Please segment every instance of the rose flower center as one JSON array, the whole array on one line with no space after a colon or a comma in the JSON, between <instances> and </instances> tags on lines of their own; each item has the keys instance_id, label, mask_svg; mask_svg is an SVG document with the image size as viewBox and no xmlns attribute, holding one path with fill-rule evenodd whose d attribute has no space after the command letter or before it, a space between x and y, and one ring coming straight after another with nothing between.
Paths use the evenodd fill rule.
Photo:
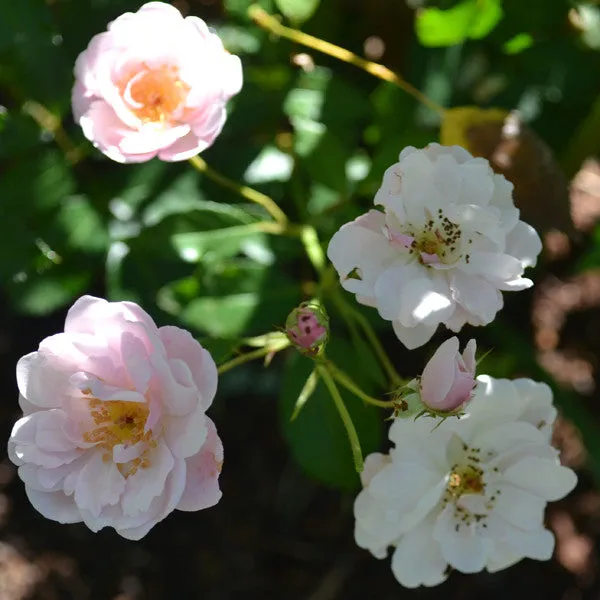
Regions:
<instances>
[{"instance_id":1,"label":"rose flower center","mask_svg":"<svg viewBox=\"0 0 600 600\"><path fill-rule=\"evenodd\" d=\"M180 80L178 68L168 65L163 65L157 68L153 68L143 65L141 69L124 79L119 87L123 98L131 110L141 121L163 123L173 120L175 111L182 105L189 91L189 86Z\"/></svg>"},{"instance_id":2,"label":"rose flower center","mask_svg":"<svg viewBox=\"0 0 600 600\"><path fill-rule=\"evenodd\" d=\"M485 485L482 478L483 473L481 469L472 465L457 466L449 476L447 487L447 494L455 500L464 494L483 494L485 490Z\"/></svg>"},{"instance_id":3,"label":"rose flower center","mask_svg":"<svg viewBox=\"0 0 600 600\"><path fill-rule=\"evenodd\" d=\"M415 240L411 249L417 253L420 261L424 264L437 264L435 263L451 264L457 261L460 257L460 253L461 231L459 226L449 220L440 209L438 212L437 219L430 218L422 231L414 234Z\"/></svg>"},{"instance_id":4,"label":"rose flower center","mask_svg":"<svg viewBox=\"0 0 600 600\"><path fill-rule=\"evenodd\" d=\"M112 460L112 451L115 445L120 444L127 447L132 446L140 442L146 442L149 447L156 447L156 442L152 436L152 430L145 431L145 426L149 413L148 405L144 403L121 401L103 401L93 398L89 400L90 415L96 427L90 431L83 433L84 442L95 444L107 451L102 458L107 462ZM128 477L136 472L138 467L147 468L150 464L145 449L138 457L126 463L119 463L117 466L124 477Z\"/></svg>"}]
</instances>

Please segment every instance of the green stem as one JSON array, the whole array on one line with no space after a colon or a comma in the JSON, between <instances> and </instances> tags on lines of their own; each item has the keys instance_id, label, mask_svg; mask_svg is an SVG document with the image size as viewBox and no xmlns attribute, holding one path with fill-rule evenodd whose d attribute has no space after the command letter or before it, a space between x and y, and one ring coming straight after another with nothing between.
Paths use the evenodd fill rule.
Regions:
<instances>
[{"instance_id":1,"label":"green stem","mask_svg":"<svg viewBox=\"0 0 600 600\"><path fill-rule=\"evenodd\" d=\"M250 352L242 354L219 366L218 369L218 374L220 375L240 365L265 356L274 350L270 347L267 346L259 348Z\"/></svg>"},{"instance_id":2,"label":"green stem","mask_svg":"<svg viewBox=\"0 0 600 600\"><path fill-rule=\"evenodd\" d=\"M340 307L343 306L345 311L356 321L361 328L376 354L389 379L390 383L393 388L397 388L403 384L403 380L396 370L367 319L356 309L348 305L346 301L340 293L339 289L334 292L336 301Z\"/></svg>"},{"instance_id":3,"label":"green stem","mask_svg":"<svg viewBox=\"0 0 600 600\"><path fill-rule=\"evenodd\" d=\"M365 59L343 48L300 31L282 25L278 19L268 13L258 5L251 5L248 10L249 16L260 26L274 34L323 53L342 61L353 65L381 79L397 86L431 109L443 116L445 111L443 107L437 104L400 76L384 66Z\"/></svg>"},{"instance_id":4,"label":"green stem","mask_svg":"<svg viewBox=\"0 0 600 600\"><path fill-rule=\"evenodd\" d=\"M363 470L363 461L359 438L353 423L335 382L328 370L323 364L317 366L317 370L320 376L323 380L329 391L340 415L347 433L350 443L356 471L360 474Z\"/></svg>"},{"instance_id":5,"label":"green stem","mask_svg":"<svg viewBox=\"0 0 600 600\"><path fill-rule=\"evenodd\" d=\"M394 409L395 405L393 401L384 401L373 398L365 393L348 375L328 360L328 367L335 380L359 398L367 403L381 408Z\"/></svg>"},{"instance_id":6,"label":"green stem","mask_svg":"<svg viewBox=\"0 0 600 600\"><path fill-rule=\"evenodd\" d=\"M311 263L319 275L319 278L322 279L326 264L326 257L321 245L315 228L309 225L303 225L300 236L305 249Z\"/></svg>"},{"instance_id":7,"label":"green stem","mask_svg":"<svg viewBox=\"0 0 600 600\"><path fill-rule=\"evenodd\" d=\"M261 206L268 212L279 225L286 227L290 220L272 198L250 187L236 183L210 167L200 156L196 156L189 159L190 164L196 169L220 185L238 194L244 198Z\"/></svg>"}]
</instances>

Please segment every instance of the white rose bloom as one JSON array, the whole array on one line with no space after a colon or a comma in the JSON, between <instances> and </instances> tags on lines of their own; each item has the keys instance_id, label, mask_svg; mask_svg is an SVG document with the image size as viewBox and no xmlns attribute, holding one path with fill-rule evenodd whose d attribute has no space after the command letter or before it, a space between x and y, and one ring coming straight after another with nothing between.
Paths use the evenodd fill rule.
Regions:
<instances>
[{"instance_id":1,"label":"white rose bloom","mask_svg":"<svg viewBox=\"0 0 600 600\"><path fill-rule=\"evenodd\" d=\"M506 568L526 557L541 560L548 560L553 553L554 537L544 526L544 510L547 502L562 498L574 488L577 480L573 470L560 465L557 451L550 444L551 429L556 415L549 386L526 379L510 381L483 376L478 377L478 384L467 414L459 419L448 419L440 423L423 418L416 421L397 419L390 428L389 437L395 444L389 455L373 454L367 458L362 476L364 488L355 499L354 511L356 520L355 537L357 544L379 558L385 558L389 546L393 546L392 571L399 582L406 587L433 586L445 580L451 567L464 573L473 573L486 569L493 572Z\"/></svg>"},{"instance_id":2,"label":"white rose bloom","mask_svg":"<svg viewBox=\"0 0 600 600\"><path fill-rule=\"evenodd\" d=\"M342 227L333 237L328 248L328 256L339 274L343 288L355 294L358 302L376 308L383 319L390 320L399 339L410 349L427 343L441 322L456 333L467 323L474 325L488 325L503 306L502 291L515 291L529 288L533 283L522 276L525 268L534 265L542 247L539 236L533 228L520 220L512 198L513 186L503 176L494 174L486 159L473 157L461 147L431 144L422 150L407 146L400 155L400 161L388 168L374 202L383 207L383 211L372 210Z\"/></svg>"}]
</instances>

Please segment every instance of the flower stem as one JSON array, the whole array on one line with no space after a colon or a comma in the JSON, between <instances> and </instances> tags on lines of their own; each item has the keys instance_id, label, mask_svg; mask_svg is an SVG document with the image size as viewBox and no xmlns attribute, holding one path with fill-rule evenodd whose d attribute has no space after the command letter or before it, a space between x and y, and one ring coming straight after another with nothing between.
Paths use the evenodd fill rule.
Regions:
<instances>
[{"instance_id":1,"label":"flower stem","mask_svg":"<svg viewBox=\"0 0 600 600\"><path fill-rule=\"evenodd\" d=\"M326 258L321 245L315 228L310 225L303 225L301 230L300 237L308 257L311 263L321 278L324 272L326 264Z\"/></svg>"},{"instance_id":2,"label":"flower stem","mask_svg":"<svg viewBox=\"0 0 600 600\"><path fill-rule=\"evenodd\" d=\"M268 13L258 5L251 5L248 10L249 16L260 26L279 36L313 49L355 66L381 79L397 86L426 106L443 116L445 112L444 108L430 99L411 84L385 66L365 59L343 48L300 31L282 25L278 19Z\"/></svg>"},{"instance_id":3,"label":"flower stem","mask_svg":"<svg viewBox=\"0 0 600 600\"><path fill-rule=\"evenodd\" d=\"M286 215L272 198L250 187L236 183L210 167L200 156L194 156L188 160L192 166L200 172L204 174L218 184L238 194L244 198L261 206L269 213L278 224L284 227L287 226L289 221Z\"/></svg>"},{"instance_id":4,"label":"flower stem","mask_svg":"<svg viewBox=\"0 0 600 600\"><path fill-rule=\"evenodd\" d=\"M29 115L40 127L50 133L70 164L75 165L81 161L85 153L85 148L76 146L65 131L59 118L41 104L32 100L28 100L23 103L22 110L25 114Z\"/></svg>"},{"instance_id":5,"label":"flower stem","mask_svg":"<svg viewBox=\"0 0 600 600\"><path fill-rule=\"evenodd\" d=\"M367 403L382 408L387 408L392 409L395 407L394 402L375 399L368 395L344 372L332 363L329 360L327 365L334 379L352 393Z\"/></svg>"},{"instance_id":6,"label":"flower stem","mask_svg":"<svg viewBox=\"0 0 600 600\"><path fill-rule=\"evenodd\" d=\"M396 370L367 319L357 310L348 304L337 288L334 292L334 300L341 310L347 313L349 317L355 320L361 328L372 347L388 377L393 389L402 385L403 381Z\"/></svg>"},{"instance_id":7,"label":"flower stem","mask_svg":"<svg viewBox=\"0 0 600 600\"><path fill-rule=\"evenodd\" d=\"M218 367L218 374L220 375L240 365L265 356L274 351L270 346L266 346L254 350L250 352L242 354L224 363Z\"/></svg>"},{"instance_id":8,"label":"flower stem","mask_svg":"<svg viewBox=\"0 0 600 600\"><path fill-rule=\"evenodd\" d=\"M328 370L323 364L317 366L318 375L322 378L330 393L343 422L345 428L350 442L353 457L356 471L359 473L363 471L363 463L362 452L357 432L342 398L335 382Z\"/></svg>"}]
</instances>

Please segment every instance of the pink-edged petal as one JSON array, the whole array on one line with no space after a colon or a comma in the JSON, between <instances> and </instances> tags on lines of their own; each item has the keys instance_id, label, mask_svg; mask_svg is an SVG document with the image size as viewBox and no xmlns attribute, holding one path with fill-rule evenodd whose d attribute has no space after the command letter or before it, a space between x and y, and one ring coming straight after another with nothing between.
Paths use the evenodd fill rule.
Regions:
<instances>
[{"instance_id":1,"label":"pink-edged petal","mask_svg":"<svg viewBox=\"0 0 600 600\"><path fill-rule=\"evenodd\" d=\"M169 162L176 162L186 160L205 150L210 145L209 142L199 138L194 132L190 131L185 136L181 137L170 145L162 149L158 153L158 159Z\"/></svg>"},{"instance_id":2,"label":"pink-edged petal","mask_svg":"<svg viewBox=\"0 0 600 600\"><path fill-rule=\"evenodd\" d=\"M125 479L118 470L114 463L104 461L102 452L94 452L77 475L74 490L74 499L79 509L89 511L94 515L98 516L104 506L117 504L125 488Z\"/></svg>"},{"instance_id":3,"label":"pink-edged petal","mask_svg":"<svg viewBox=\"0 0 600 600\"><path fill-rule=\"evenodd\" d=\"M223 462L223 447L213 422L207 418L208 431L205 443L199 452L186 460L187 472L185 489L177 506L177 510L188 511L197 511L215 505L220 499L222 494L219 488L218 480Z\"/></svg>"},{"instance_id":4,"label":"pink-edged petal","mask_svg":"<svg viewBox=\"0 0 600 600\"><path fill-rule=\"evenodd\" d=\"M138 540L145 536L150 530L154 526L168 516L176 507L182 496L186 483L186 461L176 461L167 478L161 495L155 498L143 524L136 526L117 525L116 530L123 537L130 540Z\"/></svg>"},{"instance_id":5,"label":"pink-edged petal","mask_svg":"<svg viewBox=\"0 0 600 600\"><path fill-rule=\"evenodd\" d=\"M25 486L27 496L33 507L43 516L47 518L63 524L80 522L82 520L80 512L75 503L72 497L67 496L61 492L45 492L33 489L29 486Z\"/></svg>"},{"instance_id":6,"label":"pink-edged petal","mask_svg":"<svg viewBox=\"0 0 600 600\"><path fill-rule=\"evenodd\" d=\"M163 434L166 443L175 458L188 458L198 453L205 442L208 431L207 418L204 413L204 409L199 409L192 414L182 417L171 417L168 421Z\"/></svg>"},{"instance_id":7,"label":"pink-edged petal","mask_svg":"<svg viewBox=\"0 0 600 600\"><path fill-rule=\"evenodd\" d=\"M141 322L151 331L156 331L156 326L150 316L139 306L131 302L109 302L104 299L88 296L81 296L69 310L65 322L65 333L78 333L97 334L108 323L120 324L124 321Z\"/></svg>"},{"instance_id":8,"label":"pink-edged petal","mask_svg":"<svg viewBox=\"0 0 600 600\"><path fill-rule=\"evenodd\" d=\"M175 459L164 441L160 439L157 447L148 454L149 467L143 468L138 468L136 472L127 478L124 492L121 499L121 505L125 515L135 516L148 510L154 498L162 493L167 478L176 463L183 459Z\"/></svg>"},{"instance_id":9,"label":"pink-edged petal","mask_svg":"<svg viewBox=\"0 0 600 600\"><path fill-rule=\"evenodd\" d=\"M188 331L172 326L166 326L159 329L159 334L169 358L179 359L188 366L201 398L201 405L206 409L210 406L217 391L218 379L217 367L210 353L199 344Z\"/></svg>"},{"instance_id":10,"label":"pink-edged petal","mask_svg":"<svg viewBox=\"0 0 600 600\"><path fill-rule=\"evenodd\" d=\"M421 397L426 405L433 408L442 408L443 403L454 382L456 371L456 358L459 348L459 343L458 338L452 337L444 342L436 351L433 356L429 361L423 371L421 379Z\"/></svg>"}]
</instances>

